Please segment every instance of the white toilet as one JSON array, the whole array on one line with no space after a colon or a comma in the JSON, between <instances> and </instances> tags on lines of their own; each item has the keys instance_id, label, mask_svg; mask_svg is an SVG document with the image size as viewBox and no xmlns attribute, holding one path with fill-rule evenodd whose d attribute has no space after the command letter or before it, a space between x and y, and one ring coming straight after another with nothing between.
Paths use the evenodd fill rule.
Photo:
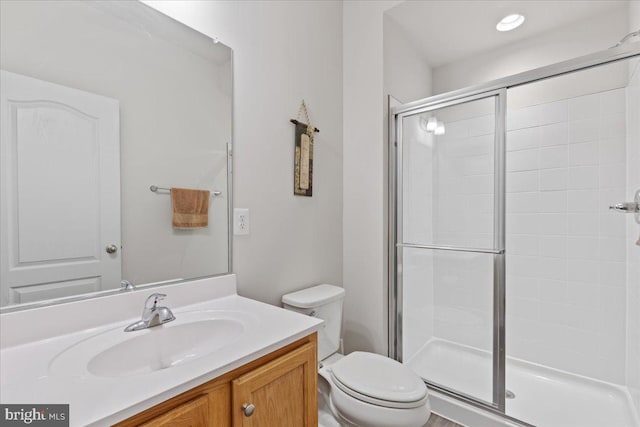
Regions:
<instances>
[{"instance_id":1,"label":"white toilet","mask_svg":"<svg viewBox=\"0 0 640 427\"><path fill-rule=\"evenodd\" d=\"M323 284L282 296L284 308L308 315L317 317L325 321L323 327L318 334L318 358L320 362L319 377L319 402L324 394L329 394L329 403L334 416L344 425L364 427L422 427L427 421L431 413L428 392L424 382L412 371L400 363L387 357L367 352L354 352L346 356L339 354L344 289L336 286Z\"/></svg>"}]
</instances>

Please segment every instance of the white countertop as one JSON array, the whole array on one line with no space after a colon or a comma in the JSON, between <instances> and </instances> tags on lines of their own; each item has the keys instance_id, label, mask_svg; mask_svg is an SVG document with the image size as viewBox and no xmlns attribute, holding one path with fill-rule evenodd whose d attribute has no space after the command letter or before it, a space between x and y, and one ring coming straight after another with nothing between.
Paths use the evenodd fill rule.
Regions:
<instances>
[{"instance_id":1,"label":"white countertop","mask_svg":"<svg viewBox=\"0 0 640 427\"><path fill-rule=\"evenodd\" d=\"M171 291L189 292L176 286L151 289L143 294L145 298L154 291L168 294L166 302L179 320L182 312L208 310L247 313L244 333L240 337L222 349L192 361L155 372L115 378L97 377L86 372L70 375L61 375L50 370L50 363L59 353L74 344L111 329L123 327L136 320L139 316L93 327L5 347L0 352L0 399L2 403L41 404L70 404L70 425L109 425L127 418L192 388L208 381L312 333L320 327L323 321L235 295L235 276L233 286L225 291L211 294L213 298L199 303L176 306L171 306ZM43 313L35 314L32 319L41 321ZM106 301L102 301L102 311L108 306ZM15 326L16 320L12 319L8 323ZM24 321L26 315L20 314L20 320ZM121 299L127 298L126 294L117 296ZM127 360L121 360L124 366ZM67 312L74 309L67 307Z\"/></svg>"}]
</instances>

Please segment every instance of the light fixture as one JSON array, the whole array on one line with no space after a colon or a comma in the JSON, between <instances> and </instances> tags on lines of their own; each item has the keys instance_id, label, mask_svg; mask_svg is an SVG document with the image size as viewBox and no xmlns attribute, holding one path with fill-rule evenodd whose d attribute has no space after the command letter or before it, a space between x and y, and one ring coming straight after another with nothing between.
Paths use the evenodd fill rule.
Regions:
<instances>
[{"instance_id":1,"label":"light fixture","mask_svg":"<svg viewBox=\"0 0 640 427\"><path fill-rule=\"evenodd\" d=\"M501 32L510 31L518 27L523 23L525 19L523 15L517 14L511 14L506 16L496 25L496 29Z\"/></svg>"},{"instance_id":2,"label":"light fixture","mask_svg":"<svg viewBox=\"0 0 640 427\"><path fill-rule=\"evenodd\" d=\"M426 130L430 132L434 132L436 130L437 126L437 119L434 117L430 117L427 122L426 126Z\"/></svg>"},{"instance_id":3,"label":"light fixture","mask_svg":"<svg viewBox=\"0 0 640 427\"><path fill-rule=\"evenodd\" d=\"M438 122L436 117L429 117L428 119L425 117L421 117L419 121L420 128L424 131L429 133L433 133L435 131Z\"/></svg>"},{"instance_id":4,"label":"light fixture","mask_svg":"<svg viewBox=\"0 0 640 427\"><path fill-rule=\"evenodd\" d=\"M422 130L428 133L432 133L436 135L443 135L445 132L445 127L443 122L436 119L436 117L428 117L430 118L421 117L419 120L419 125Z\"/></svg>"}]
</instances>

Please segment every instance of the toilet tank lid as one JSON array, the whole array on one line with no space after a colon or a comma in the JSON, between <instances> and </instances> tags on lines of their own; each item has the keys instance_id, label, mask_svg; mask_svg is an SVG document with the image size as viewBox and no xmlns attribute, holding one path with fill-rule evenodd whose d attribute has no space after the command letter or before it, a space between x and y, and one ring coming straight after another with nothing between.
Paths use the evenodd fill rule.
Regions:
<instances>
[{"instance_id":1,"label":"toilet tank lid","mask_svg":"<svg viewBox=\"0 0 640 427\"><path fill-rule=\"evenodd\" d=\"M311 308L320 306L343 298L345 292L343 288L333 285L325 284L322 284L305 289L283 295L282 302L287 305L299 308Z\"/></svg>"}]
</instances>

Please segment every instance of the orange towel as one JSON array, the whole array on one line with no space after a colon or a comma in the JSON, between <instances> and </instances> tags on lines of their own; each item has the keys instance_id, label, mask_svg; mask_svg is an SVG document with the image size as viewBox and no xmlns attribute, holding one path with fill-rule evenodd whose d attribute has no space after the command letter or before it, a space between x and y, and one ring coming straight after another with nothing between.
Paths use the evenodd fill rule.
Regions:
<instances>
[{"instance_id":1,"label":"orange towel","mask_svg":"<svg viewBox=\"0 0 640 427\"><path fill-rule=\"evenodd\" d=\"M175 228L196 228L208 226L208 210L210 195L209 190L198 190L178 188L171 188L171 198L173 215L172 218L172 226Z\"/></svg>"}]
</instances>

